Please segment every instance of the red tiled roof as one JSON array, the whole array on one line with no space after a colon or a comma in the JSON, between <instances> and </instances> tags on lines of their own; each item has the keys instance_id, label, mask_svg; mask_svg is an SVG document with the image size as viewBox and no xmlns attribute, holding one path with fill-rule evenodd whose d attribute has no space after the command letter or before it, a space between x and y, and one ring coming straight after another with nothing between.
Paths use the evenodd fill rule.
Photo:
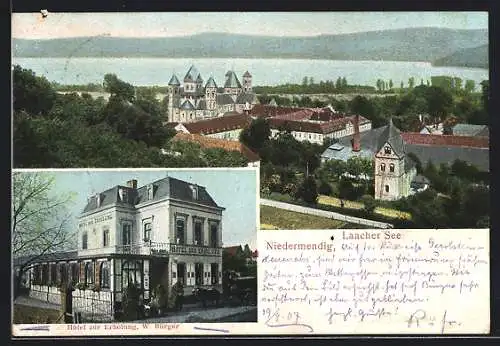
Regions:
<instances>
[{"instance_id":1,"label":"red tiled roof","mask_svg":"<svg viewBox=\"0 0 500 346\"><path fill-rule=\"evenodd\" d=\"M174 136L173 140L175 141L179 140L199 143L201 147L206 148L220 148L229 151L238 151L244 156L251 162L255 162L260 160L259 155L255 153L245 145L238 141L234 141L215 138L212 138L197 134L188 134L180 132Z\"/></svg>"},{"instance_id":2,"label":"red tiled roof","mask_svg":"<svg viewBox=\"0 0 500 346\"><path fill-rule=\"evenodd\" d=\"M270 118L268 119L271 129L277 129L286 124L291 131L296 131L314 133L327 134L344 129L347 123L353 123L355 117L341 117L325 122L296 121L292 120L288 120L280 118ZM360 116L359 119L361 125L370 121L365 118Z\"/></svg>"},{"instance_id":3,"label":"red tiled roof","mask_svg":"<svg viewBox=\"0 0 500 346\"><path fill-rule=\"evenodd\" d=\"M244 128L248 126L251 122L252 118L248 115L244 114L230 114L219 117L188 123L183 123L184 127L192 134L210 134Z\"/></svg>"},{"instance_id":4,"label":"red tiled roof","mask_svg":"<svg viewBox=\"0 0 500 346\"><path fill-rule=\"evenodd\" d=\"M487 137L456 136L452 135L442 135L424 134L409 132L400 133L404 141L409 144L419 145L442 146L455 146L466 147L485 148L489 148L489 138Z\"/></svg>"},{"instance_id":5,"label":"red tiled roof","mask_svg":"<svg viewBox=\"0 0 500 346\"><path fill-rule=\"evenodd\" d=\"M242 251L242 250L241 246L232 246L230 247L225 247L224 249L229 255L234 256L240 251Z\"/></svg>"}]
</instances>

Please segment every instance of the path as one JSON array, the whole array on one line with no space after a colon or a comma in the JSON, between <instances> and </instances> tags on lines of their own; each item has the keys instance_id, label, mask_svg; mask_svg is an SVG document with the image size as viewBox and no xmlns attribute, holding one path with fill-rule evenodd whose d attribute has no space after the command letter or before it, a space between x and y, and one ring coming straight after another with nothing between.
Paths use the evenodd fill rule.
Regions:
<instances>
[{"instance_id":1,"label":"path","mask_svg":"<svg viewBox=\"0 0 500 346\"><path fill-rule=\"evenodd\" d=\"M143 319L135 322L140 323L182 323L205 322L209 322L229 319L228 320L238 321L241 319L247 320L249 315L256 314L257 308L256 306L240 306L238 307L231 307L213 308L201 309L194 311L190 311L173 313L169 312L167 316Z\"/></svg>"},{"instance_id":2,"label":"path","mask_svg":"<svg viewBox=\"0 0 500 346\"><path fill-rule=\"evenodd\" d=\"M51 303L37 299L32 298L25 296L20 296L15 299L14 304L17 305L23 305L38 308L57 310L60 310L60 305Z\"/></svg>"},{"instance_id":3,"label":"path","mask_svg":"<svg viewBox=\"0 0 500 346\"><path fill-rule=\"evenodd\" d=\"M357 224L365 225L370 227L379 228L393 228L392 224L380 222L375 221L351 216L344 215L339 213L322 210L308 207L305 207L288 203L265 199L260 199L260 204L268 206L287 210L296 212L334 219L350 223Z\"/></svg>"}]
</instances>

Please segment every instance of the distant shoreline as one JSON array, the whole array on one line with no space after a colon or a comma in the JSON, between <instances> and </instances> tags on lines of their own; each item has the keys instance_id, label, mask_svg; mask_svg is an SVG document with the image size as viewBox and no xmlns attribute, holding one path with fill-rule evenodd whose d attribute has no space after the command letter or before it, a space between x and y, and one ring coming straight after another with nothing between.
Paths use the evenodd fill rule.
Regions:
<instances>
[{"instance_id":1,"label":"distant shoreline","mask_svg":"<svg viewBox=\"0 0 500 346\"><path fill-rule=\"evenodd\" d=\"M380 62L389 63L393 62L398 63L424 63L429 64L433 67L450 67L465 68L489 70L489 66L472 66L469 64L459 65L461 64L446 64L436 63L432 61L412 60L391 60L375 59L371 60L361 59L356 59L313 57L292 57L288 56L282 57L277 56L275 57L248 57L244 56L240 57L236 56L205 56L201 57L197 56L171 56L137 55L119 55L71 56L46 56L24 55L19 55L11 57L14 59L18 58L21 59L70 59L74 58L79 59L128 59L126 58L135 59L228 59L251 60L259 59L264 60L304 60L343 61L370 62Z\"/></svg>"}]
</instances>

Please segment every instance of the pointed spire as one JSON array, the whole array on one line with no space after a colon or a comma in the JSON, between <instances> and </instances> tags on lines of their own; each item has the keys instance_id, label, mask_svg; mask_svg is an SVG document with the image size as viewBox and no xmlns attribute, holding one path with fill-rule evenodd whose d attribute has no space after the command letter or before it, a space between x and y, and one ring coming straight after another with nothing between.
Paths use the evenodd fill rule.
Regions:
<instances>
[{"instance_id":1,"label":"pointed spire","mask_svg":"<svg viewBox=\"0 0 500 346\"><path fill-rule=\"evenodd\" d=\"M171 78L168 84L168 85L175 86L180 86L180 83L177 77L174 72Z\"/></svg>"}]
</instances>

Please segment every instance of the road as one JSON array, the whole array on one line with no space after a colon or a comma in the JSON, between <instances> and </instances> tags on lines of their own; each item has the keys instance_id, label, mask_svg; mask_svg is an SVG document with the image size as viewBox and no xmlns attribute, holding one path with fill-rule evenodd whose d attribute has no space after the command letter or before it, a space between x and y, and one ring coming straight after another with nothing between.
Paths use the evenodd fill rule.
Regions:
<instances>
[{"instance_id":1,"label":"road","mask_svg":"<svg viewBox=\"0 0 500 346\"><path fill-rule=\"evenodd\" d=\"M260 204L268 206L282 209L296 212L306 214L314 215L333 219L355 224L359 224L375 228L393 228L392 224L380 222L375 221L351 216L345 215L339 213L333 212L312 208L271 200L265 199L260 199Z\"/></svg>"}]
</instances>

